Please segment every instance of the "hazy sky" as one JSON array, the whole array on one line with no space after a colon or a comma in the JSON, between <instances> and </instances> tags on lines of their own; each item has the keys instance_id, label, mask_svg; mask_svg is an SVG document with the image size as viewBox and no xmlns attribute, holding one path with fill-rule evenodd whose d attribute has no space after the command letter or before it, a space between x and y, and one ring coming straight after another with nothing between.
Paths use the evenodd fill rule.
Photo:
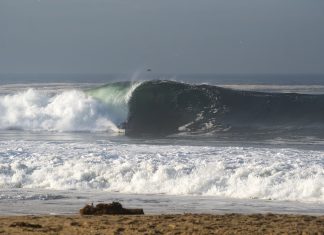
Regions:
<instances>
[{"instance_id":1,"label":"hazy sky","mask_svg":"<svg viewBox=\"0 0 324 235\"><path fill-rule=\"evenodd\" d=\"M324 0L318 0L0 0L0 73L107 73L132 72L150 67L154 72L169 73L324 73Z\"/></svg>"}]
</instances>

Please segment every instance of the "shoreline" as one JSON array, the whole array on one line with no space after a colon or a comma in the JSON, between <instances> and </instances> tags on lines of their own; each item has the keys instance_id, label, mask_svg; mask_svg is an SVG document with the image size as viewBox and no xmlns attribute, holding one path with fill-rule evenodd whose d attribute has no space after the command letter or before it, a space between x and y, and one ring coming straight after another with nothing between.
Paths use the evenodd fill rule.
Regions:
<instances>
[{"instance_id":1,"label":"shoreline","mask_svg":"<svg viewBox=\"0 0 324 235\"><path fill-rule=\"evenodd\" d=\"M95 203L105 203L117 201L127 208L143 208L146 215L173 214L182 214L186 213L203 214L227 214L231 213L254 214L264 214L268 213L277 214L324 215L324 204L315 202L282 201L254 199L245 199L225 198L214 196L194 196L147 194L129 194L90 190L91 191L79 190L57 190L35 189L2 189L1 192L2 197L0 201L0 216L11 216L30 215L31 213L35 215L69 215L78 213L79 209L88 204Z\"/></svg>"},{"instance_id":2,"label":"shoreline","mask_svg":"<svg viewBox=\"0 0 324 235\"><path fill-rule=\"evenodd\" d=\"M21 216L0 216L0 233L7 234L71 234L276 234L280 233L287 234L324 234L324 215L318 216L283 214L236 214L232 213L223 215L211 214L172 214L150 215L114 215L92 216L68 215L45 215L37 216L33 215Z\"/></svg>"}]
</instances>

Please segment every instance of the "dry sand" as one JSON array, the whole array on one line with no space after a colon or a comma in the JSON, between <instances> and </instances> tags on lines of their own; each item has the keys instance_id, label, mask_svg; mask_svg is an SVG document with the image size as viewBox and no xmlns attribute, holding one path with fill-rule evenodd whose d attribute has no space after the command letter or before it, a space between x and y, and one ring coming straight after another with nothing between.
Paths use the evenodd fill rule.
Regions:
<instances>
[{"instance_id":1,"label":"dry sand","mask_svg":"<svg viewBox=\"0 0 324 235\"><path fill-rule=\"evenodd\" d=\"M117 215L103 216L22 216L0 217L0 234L66 234L70 235L77 234L161 234L324 234L324 216L287 215L261 214L250 215L234 214L219 215L199 214L186 214L182 215L163 215L115 216Z\"/></svg>"}]
</instances>

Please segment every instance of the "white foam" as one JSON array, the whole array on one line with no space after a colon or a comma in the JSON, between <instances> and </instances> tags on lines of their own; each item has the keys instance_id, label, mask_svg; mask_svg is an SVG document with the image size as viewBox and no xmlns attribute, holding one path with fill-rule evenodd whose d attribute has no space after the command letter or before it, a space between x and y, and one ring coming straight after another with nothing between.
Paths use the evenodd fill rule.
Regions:
<instances>
[{"instance_id":1,"label":"white foam","mask_svg":"<svg viewBox=\"0 0 324 235\"><path fill-rule=\"evenodd\" d=\"M0 96L0 111L1 115L0 120L0 129L11 129L38 130L61 131L118 131L118 129L113 122L114 118L104 104L86 95L84 92L77 90L64 91L54 95L44 92L32 89L31 89L13 94Z\"/></svg>"},{"instance_id":2,"label":"white foam","mask_svg":"<svg viewBox=\"0 0 324 235\"><path fill-rule=\"evenodd\" d=\"M232 198L251 198L308 202L319 202L324 203L324 151L319 151L242 147L201 147L144 145L104 143L51 143L27 141L5 141L0 143L0 188L22 188L65 189L98 189L113 192L151 194L188 195L211 195Z\"/></svg>"}]
</instances>

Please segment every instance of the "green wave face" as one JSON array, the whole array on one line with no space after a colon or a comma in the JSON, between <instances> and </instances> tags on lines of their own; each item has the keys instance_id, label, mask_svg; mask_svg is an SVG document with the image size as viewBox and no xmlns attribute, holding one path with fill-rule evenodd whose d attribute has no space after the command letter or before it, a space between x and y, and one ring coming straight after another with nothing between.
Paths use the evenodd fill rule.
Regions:
<instances>
[{"instance_id":1,"label":"green wave face","mask_svg":"<svg viewBox=\"0 0 324 235\"><path fill-rule=\"evenodd\" d=\"M109 84L93 89L86 91L87 94L92 97L106 104L109 110L110 117L114 123L119 124L126 121L128 113L128 102L131 96L133 91L140 85L140 82L132 83L134 82L117 82Z\"/></svg>"}]
</instances>

